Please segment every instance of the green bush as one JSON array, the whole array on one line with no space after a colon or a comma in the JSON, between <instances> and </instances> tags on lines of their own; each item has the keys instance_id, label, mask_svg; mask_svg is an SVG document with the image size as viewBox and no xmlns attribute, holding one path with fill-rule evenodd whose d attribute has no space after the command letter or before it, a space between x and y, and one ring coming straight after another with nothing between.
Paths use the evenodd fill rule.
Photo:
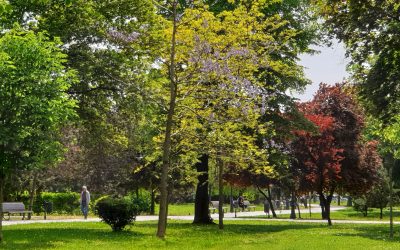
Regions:
<instances>
[{"instance_id":1,"label":"green bush","mask_svg":"<svg viewBox=\"0 0 400 250\"><path fill-rule=\"evenodd\" d=\"M134 222L136 218L137 213L134 205L131 199L125 198L116 198L108 197L100 200L96 203L95 208L95 213L106 223L111 226L113 231L120 231L124 229L128 225Z\"/></svg>"},{"instance_id":2,"label":"green bush","mask_svg":"<svg viewBox=\"0 0 400 250\"><path fill-rule=\"evenodd\" d=\"M353 207L355 208L353 209L359 212L363 213L364 216L367 216L368 210L367 202L365 198L358 198L356 199L355 199L353 203L354 203Z\"/></svg>"},{"instance_id":3,"label":"green bush","mask_svg":"<svg viewBox=\"0 0 400 250\"><path fill-rule=\"evenodd\" d=\"M137 215L141 214L142 213L148 213L150 212L151 202L150 197L142 196L137 197L135 196L131 196L130 200L131 199L135 210Z\"/></svg>"},{"instance_id":4,"label":"green bush","mask_svg":"<svg viewBox=\"0 0 400 250\"><path fill-rule=\"evenodd\" d=\"M53 213L64 214L73 214L79 211L79 202L80 194L73 192L65 192L61 193L55 192L43 192L38 195L35 198L32 209L34 213L38 214L43 212L43 201L52 202ZM27 207L29 199L29 194L27 193L20 197Z\"/></svg>"}]
</instances>

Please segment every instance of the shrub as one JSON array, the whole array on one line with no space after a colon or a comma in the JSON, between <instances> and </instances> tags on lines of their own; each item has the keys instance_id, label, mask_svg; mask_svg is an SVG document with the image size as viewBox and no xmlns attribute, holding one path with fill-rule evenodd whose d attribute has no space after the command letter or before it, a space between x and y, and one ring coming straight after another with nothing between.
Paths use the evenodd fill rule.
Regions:
<instances>
[{"instance_id":1,"label":"shrub","mask_svg":"<svg viewBox=\"0 0 400 250\"><path fill-rule=\"evenodd\" d=\"M136 211L134 206L131 200L126 198L117 198L107 197L99 200L95 206L95 213L106 223L111 226L113 231L120 231L124 229L128 225L134 222L136 218Z\"/></svg>"},{"instance_id":2,"label":"shrub","mask_svg":"<svg viewBox=\"0 0 400 250\"><path fill-rule=\"evenodd\" d=\"M79 202L80 194L73 192L43 192L36 196L32 208L33 212L37 214L43 212L43 201L52 202L53 213L66 214L73 214L77 210L79 210ZM27 207L29 199L29 194L27 193L20 197Z\"/></svg>"},{"instance_id":3,"label":"shrub","mask_svg":"<svg viewBox=\"0 0 400 250\"><path fill-rule=\"evenodd\" d=\"M367 216L368 210L367 202L365 198L356 198L358 199L354 200L354 210L358 211L359 212L363 213L364 216Z\"/></svg>"},{"instance_id":4,"label":"shrub","mask_svg":"<svg viewBox=\"0 0 400 250\"><path fill-rule=\"evenodd\" d=\"M131 198L132 202L137 215L141 214L142 213L149 213L150 211L151 202L149 197L144 196L140 196L138 197L134 196L132 197Z\"/></svg>"}]
</instances>

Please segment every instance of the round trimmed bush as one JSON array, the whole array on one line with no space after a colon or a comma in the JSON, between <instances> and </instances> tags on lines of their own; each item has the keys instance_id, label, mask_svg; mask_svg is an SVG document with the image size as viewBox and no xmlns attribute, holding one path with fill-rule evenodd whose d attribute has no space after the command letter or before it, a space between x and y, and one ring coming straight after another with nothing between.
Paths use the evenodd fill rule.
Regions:
<instances>
[{"instance_id":1,"label":"round trimmed bush","mask_svg":"<svg viewBox=\"0 0 400 250\"><path fill-rule=\"evenodd\" d=\"M98 216L106 223L111 226L113 231L120 231L124 229L127 225L131 224L135 221L137 212L131 200L124 198L118 198L106 197L106 198L99 200L95 206L95 211Z\"/></svg>"}]
</instances>

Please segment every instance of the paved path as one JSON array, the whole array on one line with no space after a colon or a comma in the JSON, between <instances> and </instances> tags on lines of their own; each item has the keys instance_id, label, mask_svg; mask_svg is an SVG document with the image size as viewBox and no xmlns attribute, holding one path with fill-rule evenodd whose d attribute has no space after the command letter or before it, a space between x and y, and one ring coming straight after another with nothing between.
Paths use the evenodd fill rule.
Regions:
<instances>
[{"instance_id":1,"label":"paved path","mask_svg":"<svg viewBox=\"0 0 400 250\"><path fill-rule=\"evenodd\" d=\"M235 218L235 213L224 213L224 220L247 220L278 221L282 221L298 223L327 223L323 220L315 220L299 219L295 220L289 219L277 219L255 218L250 218L253 216L265 216L265 213L261 211L257 211L253 212L239 212L236 214L237 218ZM20 224L45 223L62 222L68 223L75 222L98 222L101 220L98 218L90 218L86 220L82 219L67 219L45 220L21 220L3 221L4 226ZM332 220L332 223L364 224L388 224L388 221L365 221L359 220ZM154 221L158 220L158 216L137 216L136 221ZM169 219L174 220L183 220L192 221L194 216L190 215L188 216L168 216ZM277 210L277 215L282 214L290 214L290 210L283 210L281 211ZM321 208L317 207L313 207L311 210L312 213L319 213ZM300 209L301 213L305 216L308 215L309 211L308 209ZM345 208L343 207L332 207L330 211L335 211L340 210ZM218 220L218 214L212 214L212 219ZM400 222L395 222L395 224L400 224Z\"/></svg>"}]
</instances>

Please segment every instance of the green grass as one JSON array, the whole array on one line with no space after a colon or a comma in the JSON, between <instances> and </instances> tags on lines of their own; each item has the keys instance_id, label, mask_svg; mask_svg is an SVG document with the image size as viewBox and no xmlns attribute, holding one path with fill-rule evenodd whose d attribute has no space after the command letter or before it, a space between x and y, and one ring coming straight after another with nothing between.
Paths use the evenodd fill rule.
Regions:
<instances>
[{"instance_id":1,"label":"green grass","mask_svg":"<svg viewBox=\"0 0 400 250\"><path fill-rule=\"evenodd\" d=\"M168 209L168 214L174 216L190 215L194 215L194 203L187 203L183 204L169 204ZM263 211L263 206L261 205L256 205L256 211ZM158 214L159 205L157 204L155 213ZM229 211L229 204L224 204L224 206L228 208L228 213ZM250 210L253 211L253 210L254 209Z\"/></svg>"},{"instance_id":2,"label":"green grass","mask_svg":"<svg viewBox=\"0 0 400 250\"><path fill-rule=\"evenodd\" d=\"M166 240L161 240L155 237L157 222L140 222L126 231L118 233L111 232L110 228L102 223L61 223L18 225L4 227L5 242L0 248L5 249L93 249L97 250L108 249L229 249L306 249L400 249L400 241L399 228L395 228L396 234L394 240L388 240L388 225L352 225L344 224L328 227L324 224L315 224L263 221L226 221L224 230L220 231L216 225L200 226L193 225L189 222L177 221L169 221Z\"/></svg>"},{"instance_id":3,"label":"green grass","mask_svg":"<svg viewBox=\"0 0 400 250\"><path fill-rule=\"evenodd\" d=\"M389 221L389 209L383 209L383 220L380 219L380 209L371 209L366 217L362 213L355 211L353 208L349 207L341 210L331 212L331 219L336 220L360 220ZM309 212L301 214L302 219L314 219L318 220L321 219L321 212L315 213L311 213L311 218ZM396 207L394 211L393 210L394 221L400 221L400 210ZM278 209L276 212L278 218L289 219L290 215L288 214L280 214ZM243 216L240 218L266 218L266 216ZM296 211L296 216L298 216L297 209Z\"/></svg>"}]
</instances>

